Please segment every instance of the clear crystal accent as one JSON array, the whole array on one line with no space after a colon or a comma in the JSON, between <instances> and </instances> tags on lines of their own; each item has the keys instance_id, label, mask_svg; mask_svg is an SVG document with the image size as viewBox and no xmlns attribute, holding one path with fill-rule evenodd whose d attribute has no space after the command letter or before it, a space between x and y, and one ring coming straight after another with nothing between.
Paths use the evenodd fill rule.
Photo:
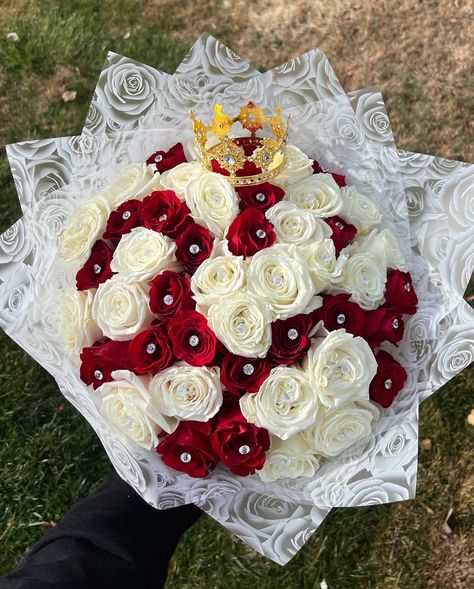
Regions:
<instances>
[{"instance_id":1,"label":"clear crystal accent","mask_svg":"<svg viewBox=\"0 0 474 589\"><path fill-rule=\"evenodd\" d=\"M285 393L284 391L283 397L284 401L288 403L294 401L294 397L292 393L288 391L286 391Z\"/></svg>"},{"instance_id":2,"label":"clear crystal accent","mask_svg":"<svg viewBox=\"0 0 474 589\"><path fill-rule=\"evenodd\" d=\"M103 378L103 373L99 370L95 370L94 372L94 376L96 380L102 380Z\"/></svg>"},{"instance_id":3,"label":"clear crystal accent","mask_svg":"<svg viewBox=\"0 0 474 589\"><path fill-rule=\"evenodd\" d=\"M195 335L192 335L189 339L189 343L192 347L196 347L199 343L199 337Z\"/></svg>"},{"instance_id":4,"label":"clear crystal accent","mask_svg":"<svg viewBox=\"0 0 474 589\"><path fill-rule=\"evenodd\" d=\"M391 388L393 384L392 380L390 379L386 379L384 383L384 385L387 390Z\"/></svg>"},{"instance_id":5,"label":"clear crystal accent","mask_svg":"<svg viewBox=\"0 0 474 589\"><path fill-rule=\"evenodd\" d=\"M270 155L268 154L264 154L262 157L262 161L266 163L267 162L270 160Z\"/></svg>"},{"instance_id":6,"label":"clear crystal accent","mask_svg":"<svg viewBox=\"0 0 474 589\"><path fill-rule=\"evenodd\" d=\"M321 260L324 262L329 262L331 260L331 256L328 252L324 251L320 256Z\"/></svg>"},{"instance_id":7,"label":"clear crystal accent","mask_svg":"<svg viewBox=\"0 0 474 589\"><path fill-rule=\"evenodd\" d=\"M338 220L335 224L335 225L338 229L342 230L344 229L344 225L340 222Z\"/></svg>"},{"instance_id":8,"label":"clear crystal accent","mask_svg":"<svg viewBox=\"0 0 474 589\"><path fill-rule=\"evenodd\" d=\"M236 331L240 334L245 334L247 331L247 327L245 323L246 322L240 322L236 327Z\"/></svg>"},{"instance_id":9,"label":"clear crystal accent","mask_svg":"<svg viewBox=\"0 0 474 589\"><path fill-rule=\"evenodd\" d=\"M218 195L216 195L212 197L212 199L214 202L214 203L218 205L219 204L222 202L222 196Z\"/></svg>"},{"instance_id":10,"label":"clear crystal accent","mask_svg":"<svg viewBox=\"0 0 474 589\"><path fill-rule=\"evenodd\" d=\"M156 155L154 159L155 163L159 163L163 160L163 156L161 154L157 154L159 155Z\"/></svg>"},{"instance_id":11,"label":"clear crystal accent","mask_svg":"<svg viewBox=\"0 0 474 589\"><path fill-rule=\"evenodd\" d=\"M273 284L277 286L281 286L279 285L283 284L283 278L281 276L277 276L273 278Z\"/></svg>"},{"instance_id":12,"label":"clear crystal accent","mask_svg":"<svg viewBox=\"0 0 474 589\"><path fill-rule=\"evenodd\" d=\"M225 269L222 268L218 271L217 276L218 280L222 281L226 280L227 276L227 273Z\"/></svg>"},{"instance_id":13,"label":"clear crystal accent","mask_svg":"<svg viewBox=\"0 0 474 589\"><path fill-rule=\"evenodd\" d=\"M297 330L293 328L292 328L288 330L287 334L289 339L291 340L295 340L298 336L299 334Z\"/></svg>"},{"instance_id":14,"label":"clear crystal accent","mask_svg":"<svg viewBox=\"0 0 474 589\"><path fill-rule=\"evenodd\" d=\"M182 384L180 384L177 388L177 396L180 398L184 398L185 394L186 396L187 389L186 385Z\"/></svg>"},{"instance_id":15,"label":"clear crystal accent","mask_svg":"<svg viewBox=\"0 0 474 589\"><path fill-rule=\"evenodd\" d=\"M123 220L128 220L131 216L131 212L127 210L123 212L122 217Z\"/></svg>"},{"instance_id":16,"label":"clear crystal accent","mask_svg":"<svg viewBox=\"0 0 474 589\"><path fill-rule=\"evenodd\" d=\"M243 366L243 370L244 374L248 376L252 374L253 374L254 370L255 370L253 365L249 363L248 363Z\"/></svg>"},{"instance_id":17,"label":"clear crystal accent","mask_svg":"<svg viewBox=\"0 0 474 589\"><path fill-rule=\"evenodd\" d=\"M265 194L261 193L257 193L255 197L258 202L264 202L266 198Z\"/></svg>"},{"instance_id":18,"label":"clear crystal accent","mask_svg":"<svg viewBox=\"0 0 474 589\"><path fill-rule=\"evenodd\" d=\"M250 451L250 447L247 445L243 445L239 447L239 452L241 455L245 455L249 453Z\"/></svg>"},{"instance_id":19,"label":"clear crystal accent","mask_svg":"<svg viewBox=\"0 0 474 589\"><path fill-rule=\"evenodd\" d=\"M133 418L129 417L125 422L125 427L126 425L127 429L132 430L135 425L136 425L136 421Z\"/></svg>"},{"instance_id":20,"label":"clear crystal accent","mask_svg":"<svg viewBox=\"0 0 474 589\"><path fill-rule=\"evenodd\" d=\"M160 221L161 222L166 220L167 218L167 214L165 213L163 214L158 217L158 221Z\"/></svg>"},{"instance_id":21,"label":"clear crystal accent","mask_svg":"<svg viewBox=\"0 0 474 589\"><path fill-rule=\"evenodd\" d=\"M395 318L393 321L393 325L392 323L394 329L398 329L399 327L399 320Z\"/></svg>"},{"instance_id":22,"label":"clear crystal accent","mask_svg":"<svg viewBox=\"0 0 474 589\"><path fill-rule=\"evenodd\" d=\"M405 283L404 288L407 292L410 292L411 290L411 285L409 283Z\"/></svg>"},{"instance_id":23,"label":"clear crystal accent","mask_svg":"<svg viewBox=\"0 0 474 589\"><path fill-rule=\"evenodd\" d=\"M181 462L185 463L189 463L190 462L192 458L191 454L187 452L183 452L180 456L180 458Z\"/></svg>"},{"instance_id":24,"label":"clear crystal accent","mask_svg":"<svg viewBox=\"0 0 474 589\"><path fill-rule=\"evenodd\" d=\"M164 304L168 306L172 304L173 304L174 300L173 296L169 294L168 294L164 296L163 299Z\"/></svg>"},{"instance_id":25,"label":"clear crystal accent","mask_svg":"<svg viewBox=\"0 0 474 589\"><path fill-rule=\"evenodd\" d=\"M102 269L100 265L98 264L94 264L93 269L95 274L99 274L100 273Z\"/></svg>"},{"instance_id":26,"label":"clear crystal accent","mask_svg":"<svg viewBox=\"0 0 474 589\"><path fill-rule=\"evenodd\" d=\"M346 316L342 313L341 313L337 316L336 320L338 324L342 325L346 320Z\"/></svg>"},{"instance_id":27,"label":"clear crystal accent","mask_svg":"<svg viewBox=\"0 0 474 589\"><path fill-rule=\"evenodd\" d=\"M195 254L197 254L200 250L199 246L196 244L192 244L189 248L190 253Z\"/></svg>"},{"instance_id":28,"label":"clear crystal accent","mask_svg":"<svg viewBox=\"0 0 474 589\"><path fill-rule=\"evenodd\" d=\"M236 163L235 159L232 155L228 154L224 156L224 160L227 165L232 166Z\"/></svg>"},{"instance_id":29,"label":"clear crystal accent","mask_svg":"<svg viewBox=\"0 0 474 589\"><path fill-rule=\"evenodd\" d=\"M152 354L154 354L156 350L156 345L153 343L149 343L146 348L146 352L151 355Z\"/></svg>"},{"instance_id":30,"label":"clear crystal accent","mask_svg":"<svg viewBox=\"0 0 474 589\"><path fill-rule=\"evenodd\" d=\"M307 204L313 204L314 202L314 195L312 194L308 194L305 196L305 200Z\"/></svg>"},{"instance_id":31,"label":"clear crystal accent","mask_svg":"<svg viewBox=\"0 0 474 589\"><path fill-rule=\"evenodd\" d=\"M256 236L261 239L265 238L266 234L264 230L260 229L259 228L256 232Z\"/></svg>"}]
</instances>

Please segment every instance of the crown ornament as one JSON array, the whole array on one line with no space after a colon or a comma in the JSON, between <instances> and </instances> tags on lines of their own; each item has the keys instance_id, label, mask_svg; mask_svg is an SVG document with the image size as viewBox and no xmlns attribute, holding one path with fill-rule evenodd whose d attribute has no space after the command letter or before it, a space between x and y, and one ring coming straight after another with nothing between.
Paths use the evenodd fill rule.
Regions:
<instances>
[{"instance_id":1,"label":"crown ornament","mask_svg":"<svg viewBox=\"0 0 474 589\"><path fill-rule=\"evenodd\" d=\"M214 106L214 116L210 125L206 125L200 120L196 118L194 111L190 111L190 117L193 123L196 150L202 166L207 171L214 171L213 162L217 163L220 169L225 170L228 181L234 186L256 185L264 182L278 175L285 161L286 151L286 145L289 123L289 117L284 122L280 106L276 108L272 117L267 117L262 109L250 102L245 106L241 107L237 117L232 117L222 112L222 105L218 104ZM238 137L231 137L230 133L235 123L239 123L244 130L249 131L250 135ZM261 137L256 134L258 130L262 129L267 124L270 128L274 137ZM210 133L220 141L207 148ZM261 170L251 174L245 174L249 167L253 170Z\"/></svg>"}]
</instances>

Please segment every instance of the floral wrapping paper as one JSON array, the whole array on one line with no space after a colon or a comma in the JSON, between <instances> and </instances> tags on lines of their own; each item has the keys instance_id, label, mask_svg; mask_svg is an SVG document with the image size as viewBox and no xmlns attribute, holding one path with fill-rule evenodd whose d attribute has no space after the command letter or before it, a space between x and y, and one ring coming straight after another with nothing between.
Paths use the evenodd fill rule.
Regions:
<instances>
[{"instance_id":1,"label":"floral wrapping paper","mask_svg":"<svg viewBox=\"0 0 474 589\"><path fill-rule=\"evenodd\" d=\"M192 501L259 552L281 564L287 562L309 538L333 506L358 506L413 498L416 484L418 403L472 362L474 312L461 298L472 273L474 244L472 201L474 186L474 166L440 158L397 151L380 94L371 90L345 94L323 53L316 50L262 74L211 37L203 34L173 76L110 53L98 84L82 137L26 142L8 147L8 154L25 217L1 236L0 305L1 325L13 339L54 375L63 393L93 425L118 473L155 507L166 508ZM54 307L63 286L60 270L52 272L47 256L35 254L46 251L54 258L51 242L73 202L103 185L124 163L148 156L159 128L161 142L173 143L172 127L183 126L189 107L207 114L216 100L232 107L250 99L269 109L278 103L292 115L293 141L332 170L335 166L380 204L380 194L386 196L383 209L401 241L423 255L411 257L410 271L415 278L420 301L419 312L406 323L406 344L400 347L401 360L410 374L409 380L368 441L325 464L313 480L304 479L266 484L254 477L238 478L219 468L207 479L197 480L178 473L119 438L99 415L94 399L58 346ZM50 304L40 311L26 303L40 296ZM130 88L140 88L139 96L130 92Z\"/></svg>"}]
</instances>

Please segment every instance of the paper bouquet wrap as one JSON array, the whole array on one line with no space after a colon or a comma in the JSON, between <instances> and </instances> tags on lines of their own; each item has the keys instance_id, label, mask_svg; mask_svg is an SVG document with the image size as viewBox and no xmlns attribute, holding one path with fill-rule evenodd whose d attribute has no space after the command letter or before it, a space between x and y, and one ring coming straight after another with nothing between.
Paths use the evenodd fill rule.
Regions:
<instances>
[{"instance_id":1,"label":"paper bouquet wrap","mask_svg":"<svg viewBox=\"0 0 474 589\"><path fill-rule=\"evenodd\" d=\"M333 507L377 504L413 498L416 487L418 404L472 362L474 314L463 298L474 263L474 169L470 164L396 150L380 93L369 90L345 94L322 51L316 50L262 74L214 39L204 34L172 76L112 53L107 57L82 136L25 142L7 148L24 216L1 236L0 315L3 329L54 376L62 392L94 427L119 475L158 510L193 502L263 555L283 565L302 547Z\"/></svg>"}]
</instances>

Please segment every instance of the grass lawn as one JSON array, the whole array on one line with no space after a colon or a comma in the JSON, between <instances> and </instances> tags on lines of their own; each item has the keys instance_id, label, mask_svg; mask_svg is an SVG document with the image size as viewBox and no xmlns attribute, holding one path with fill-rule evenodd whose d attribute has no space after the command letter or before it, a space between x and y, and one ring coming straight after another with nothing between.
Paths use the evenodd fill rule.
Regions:
<instances>
[{"instance_id":1,"label":"grass lawn","mask_svg":"<svg viewBox=\"0 0 474 589\"><path fill-rule=\"evenodd\" d=\"M99 70L109 48L172 72L201 30L207 29L259 66L269 67L313 46L323 46L349 89L376 83L384 92L400 147L473 160L474 154L470 113L473 109L472 47L463 35L471 24L456 1L430 2L410 14L406 0L396 4L387 29L383 31L385 0L374 9L340 0L331 3L299 1L291 4L279 0L270 4L243 2L203 2L70 0L66 3L43 0L2 0L0 11L0 146L23 139L67 135L80 132ZM474 449L473 428L467 423L474 387L473 369L458 376L421 407L420 439L425 441L420 452L417 500L388 506L334 510L302 551L284 569L263 558L206 516L184 537L171 564L167 587L181 589L235 587L318 589L323 578L331 589L384 588L468 588L474 574L474 550L471 525L474 514L472 455ZM110 466L91 427L61 396L52 378L1 332L0 367L0 574L9 570L35 540L63 514L72 503L94 489ZM0 231L5 230L21 214L3 148L0 159ZM63 90L76 90L77 98L66 104L61 99ZM7 32L17 32L20 42L6 41ZM424 38L419 28L423 22L429 23ZM395 31L400 40L399 48L393 43ZM446 42L434 42L439 34Z\"/></svg>"}]
</instances>

